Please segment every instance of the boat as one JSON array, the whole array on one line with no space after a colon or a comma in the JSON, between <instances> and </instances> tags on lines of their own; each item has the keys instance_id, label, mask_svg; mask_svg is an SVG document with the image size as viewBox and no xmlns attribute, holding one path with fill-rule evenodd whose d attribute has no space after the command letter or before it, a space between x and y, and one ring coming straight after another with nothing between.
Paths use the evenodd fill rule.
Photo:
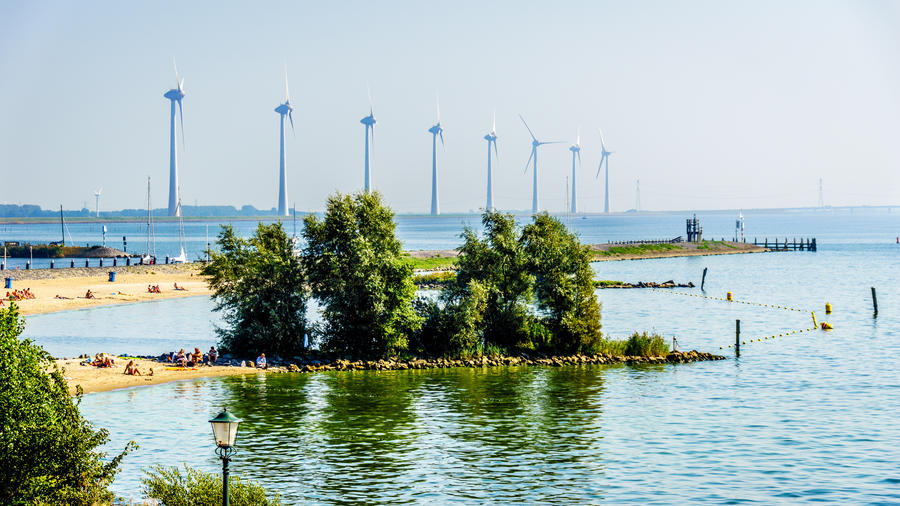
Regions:
<instances>
[{"instance_id":1,"label":"boat","mask_svg":"<svg viewBox=\"0 0 900 506\"><path fill-rule=\"evenodd\" d=\"M148 265L156 264L155 237L153 230L151 199L151 194L150 190L151 178L148 176L147 193L147 237L146 250L145 254L141 256L141 264Z\"/></svg>"},{"instance_id":2,"label":"boat","mask_svg":"<svg viewBox=\"0 0 900 506\"><path fill-rule=\"evenodd\" d=\"M179 198L177 203L177 207L179 219L179 236L180 252L178 256L169 259L170 263L188 263L185 250L185 238L182 211L181 213L182 207L180 195L180 190L179 192Z\"/></svg>"}]
</instances>

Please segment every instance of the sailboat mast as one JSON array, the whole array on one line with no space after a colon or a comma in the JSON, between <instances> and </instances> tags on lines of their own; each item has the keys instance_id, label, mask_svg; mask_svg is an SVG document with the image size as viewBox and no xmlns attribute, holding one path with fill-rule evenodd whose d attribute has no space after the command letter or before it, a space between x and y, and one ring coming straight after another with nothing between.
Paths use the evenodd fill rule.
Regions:
<instances>
[{"instance_id":1,"label":"sailboat mast","mask_svg":"<svg viewBox=\"0 0 900 506\"><path fill-rule=\"evenodd\" d=\"M150 246L151 224L151 211L150 188L151 179L152 178L148 177L147 198L147 235L147 240L146 249L148 256L150 253Z\"/></svg>"},{"instance_id":2,"label":"sailboat mast","mask_svg":"<svg viewBox=\"0 0 900 506\"><path fill-rule=\"evenodd\" d=\"M60 206L60 210L61 230L61 245L65 246L65 225L64 221L63 208L61 204Z\"/></svg>"}]
</instances>

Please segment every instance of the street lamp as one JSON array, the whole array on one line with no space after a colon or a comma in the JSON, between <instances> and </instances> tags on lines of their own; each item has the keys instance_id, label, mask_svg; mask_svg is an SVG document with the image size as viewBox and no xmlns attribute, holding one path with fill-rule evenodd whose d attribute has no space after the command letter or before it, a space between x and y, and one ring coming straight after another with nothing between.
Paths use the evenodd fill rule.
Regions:
<instances>
[{"instance_id":1,"label":"street lamp","mask_svg":"<svg viewBox=\"0 0 900 506\"><path fill-rule=\"evenodd\" d=\"M226 408L215 417L209 421L212 427L213 433L217 446L216 453L223 462L223 506L229 506L229 496L228 481L229 471L228 466L232 456L235 451L234 447L239 425L241 420L236 417L232 414Z\"/></svg>"}]
</instances>

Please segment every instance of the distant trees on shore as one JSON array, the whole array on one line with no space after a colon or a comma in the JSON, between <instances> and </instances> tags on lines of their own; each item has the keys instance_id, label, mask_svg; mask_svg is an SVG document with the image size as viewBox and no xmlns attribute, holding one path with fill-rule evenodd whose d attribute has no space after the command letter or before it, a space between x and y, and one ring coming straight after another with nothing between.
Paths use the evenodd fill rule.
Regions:
<instances>
[{"instance_id":1,"label":"distant trees on shore","mask_svg":"<svg viewBox=\"0 0 900 506\"><path fill-rule=\"evenodd\" d=\"M324 351L365 358L405 355L438 356L463 356L530 351L565 354L598 352L602 341L599 304L595 295L588 248L558 220L545 213L534 216L533 222L520 228L512 216L491 211L481 216L485 231L481 238L469 227L462 234L457 276L437 298L415 298L413 271L396 236L394 215L377 192L330 196L323 219L309 214L304 220L304 247L298 256L280 223L259 226L251 239L236 238L232 227L223 227L210 263L204 270L217 302L216 309L224 312L227 326L218 330L222 349L237 355L251 355L261 352L290 356L301 353L307 333ZM306 320L306 310L310 296L322 306L322 321L314 325Z\"/></svg>"}]
</instances>

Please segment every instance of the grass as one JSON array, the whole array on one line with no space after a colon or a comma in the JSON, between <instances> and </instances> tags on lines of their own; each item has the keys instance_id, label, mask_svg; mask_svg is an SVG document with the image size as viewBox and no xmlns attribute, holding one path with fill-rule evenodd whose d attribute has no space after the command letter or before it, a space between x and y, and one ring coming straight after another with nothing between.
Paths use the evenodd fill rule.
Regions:
<instances>
[{"instance_id":1,"label":"grass","mask_svg":"<svg viewBox=\"0 0 900 506\"><path fill-rule=\"evenodd\" d=\"M737 246L728 243L723 241L714 241L702 240L697 247L698 250L709 250L726 248L737 249Z\"/></svg>"},{"instance_id":2,"label":"grass","mask_svg":"<svg viewBox=\"0 0 900 506\"><path fill-rule=\"evenodd\" d=\"M414 281L417 286L421 286L425 285L432 286L444 286L456 280L456 271L442 271L440 272L436 272L414 277Z\"/></svg>"},{"instance_id":3,"label":"grass","mask_svg":"<svg viewBox=\"0 0 900 506\"><path fill-rule=\"evenodd\" d=\"M639 255L656 252L663 252L683 249L680 245L665 243L657 243L653 244L643 244L620 246L611 246L608 251L600 250L593 252L599 256L632 255Z\"/></svg>"},{"instance_id":4,"label":"grass","mask_svg":"<svg viewBox=\"0 0 900 506\"><path fill-rule=\"evenodd\" d=\"M595 288L600 288L610 286L618 286L626 284L622 281L612 280L594 280L593 283Z\"/></svg>"},{"instance_id":5,"label":"grass","mask_svg":"<svg viewBox=\"0 0 900 506\"><path fill-rule=\"evenodd\" d=\"M617 356L664 356L668 354L670 349L665 339L657 334L650 335L647 332L641 333L634 332L629 338L620 340L610 340L606 339L602 340L596 353L602 353Z\"/></svg>"},{"instance_id":6,"label":"grass","mask_svg":"<svg viewBox=\"0 0 900 506\"><path fill-rule=\"evenodd\" d=\"M457 264L457 258L455 257L416 258L409 255L405 255L406 260L412 264L413 269L420 270L428 270L451 269L455 268Z\"/></svg>"}]
</instances>

